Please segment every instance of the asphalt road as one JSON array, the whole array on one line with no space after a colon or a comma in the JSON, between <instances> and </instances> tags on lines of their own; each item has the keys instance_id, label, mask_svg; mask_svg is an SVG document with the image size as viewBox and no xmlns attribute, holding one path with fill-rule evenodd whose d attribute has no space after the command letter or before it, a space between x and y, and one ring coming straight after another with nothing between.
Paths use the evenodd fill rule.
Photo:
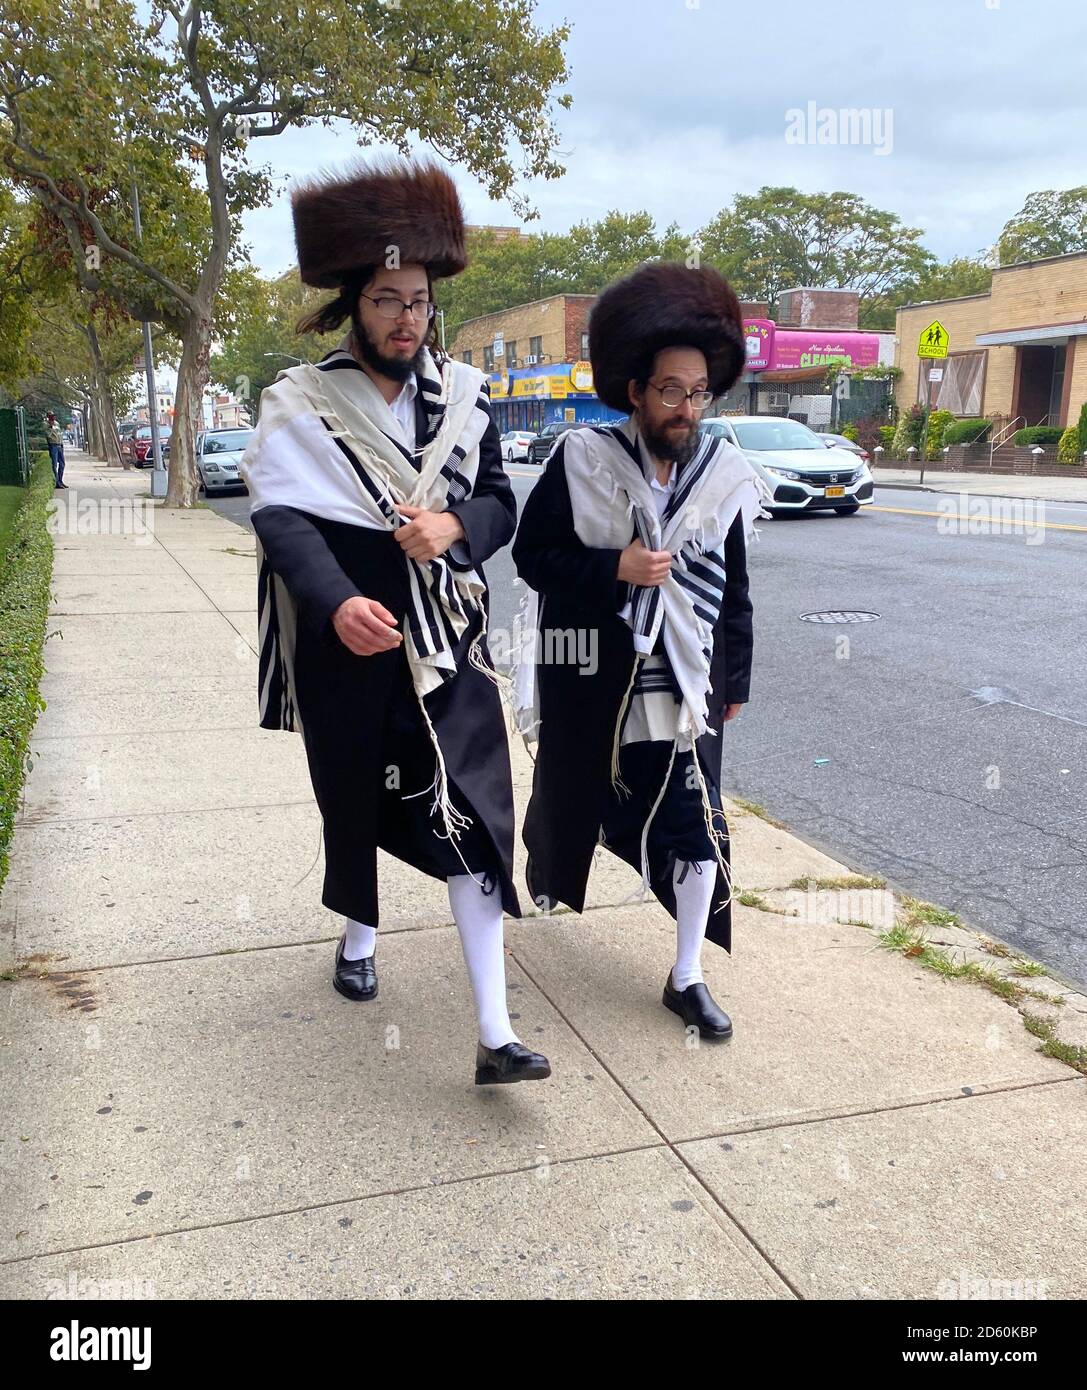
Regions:
<instances>
[{"instance_id":1,"label":"asphalt road","mask_svg":"<svg viewBox=\"0 0 1087 1390\"><path fill-rule=\"evenodd\" d=\"M1087 976L1087 506L1047 503L1043 513L1018 514L1019 533L983 522L948 525L948 498L921 491L880 489L875 506L853 517L819 514L762 522L748 557L755 614L755 651L751 702L723 731L722 789L756 803L803 838L862 871L880 874L896 889L932 901L1082 984ZM492 627L510 627L518 598L508 549L486 566L492 594ZM879 617L860 623L801 621L803 612L870 611ZM244 497L215 500L216 509L245 525L248 501ZM519 501L528 496L536 472L520 465L512 472Z\"/></svg>"}]
</instances>

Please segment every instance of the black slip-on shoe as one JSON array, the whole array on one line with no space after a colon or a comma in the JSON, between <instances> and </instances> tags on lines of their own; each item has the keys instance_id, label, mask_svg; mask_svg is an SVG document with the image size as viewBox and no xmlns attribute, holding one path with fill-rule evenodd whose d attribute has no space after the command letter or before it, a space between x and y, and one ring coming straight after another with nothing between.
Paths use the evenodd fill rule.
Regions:
<instances>
[{"instance_id":1,"label":"black slip-on shoe","mask_svg":"<svg viewBox=\"0 0 1087 1390\"><path fill-rule=\"evenodd\" d=\"M475 1085L506 1084L549 1077L551 1073L549 1061L545 1056L532 1051L519 1042L514 1041L495 1049L486 1048L480 1041L477 1046Z\"/></svg>"},{"instance_id":2,"label":"black slip-on shoe","mask_svg":"<svg viewBox=\"0 0 1087 1390\"><path fill-rule=\"evenodd\" d=\"M705 984L699 981L678 992L673 986L671 972L665 984L662 1001L664 1006L681 1017L687 1026L694 1025L698 1027L700 1037L706 1040L723 1041L731 1038L733 1032L732 1019L717 1006Z\"/></svg>"},{"instance_id":3,"label":"black slip-on shoe","mask_svg":"<svg viewBox=\"0 0 1087 1390\"><path fill-rule=\"evenodd\" d=\"M341 939L337 948L333 981L334 987L341 995L354 1001L366 1001L376 997L378 990L378 982L373 955L353 961L345 960L342 955L346 939L346 935Z\"/></svg>"}]
</instances>

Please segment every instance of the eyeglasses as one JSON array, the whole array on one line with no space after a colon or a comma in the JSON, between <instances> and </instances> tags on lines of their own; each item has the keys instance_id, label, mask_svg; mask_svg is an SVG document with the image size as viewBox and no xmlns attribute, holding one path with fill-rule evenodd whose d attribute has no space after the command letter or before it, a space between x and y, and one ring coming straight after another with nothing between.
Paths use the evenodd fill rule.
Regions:
<instances>
[{"instance_id":1,"label":"eyeglasses","mask_svg":"<svg viewBox=\"0 0 1087 1390\"><path fill-rule=\"evenodd\" d=\"M708 407L714 398L714 393L704 389L685 392L680 386L669 386L661 388L651 381L646 383L658 391L661 397L662 404L670 408L677 408L686 400L690 400L694 409L700 411Z\"/></svg>"},{"instance_id":2,"label":"eyeglasses","mask_svg":"<svg viewBox=\"0 0 1087 1390\"><path fill-rule=\"evenodd\" d=\"M411 304L394 297L385 297L375 298L365 294L361 296L375 304L378 312L382 317L392 320L398 319L406 308L417 322L425 322L433 318L436 306L430 300L415 300Z\"/></svg>"}]
</instances>

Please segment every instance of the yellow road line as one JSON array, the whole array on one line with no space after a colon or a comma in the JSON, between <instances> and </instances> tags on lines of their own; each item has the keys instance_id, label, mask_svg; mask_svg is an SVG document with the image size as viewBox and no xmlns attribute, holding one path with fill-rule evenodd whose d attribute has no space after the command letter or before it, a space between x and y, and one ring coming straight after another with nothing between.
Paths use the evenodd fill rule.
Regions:
<instances>
[{"instance_id":1,"label":"yellow road line","mask_svg":"<svg viewBox=\"0 0 1087 1390\"><path fill-rule=\"evenodd\" d=\"M874 504L864 510L928 517L946 518L958 515L955 511L940 512L908 508L887 507ZM1087 525L1038 521L1030 524L1043 529L1056 529L1072 531L1087 532ZM974 499L983 498L984 494L970 494ZM967 520L971 519L968 514L963 514L963 518ZM1019 499L1000 498L1003 501ZM985 519L979 516L978 520ZM994 519L1000 521L999 517Z\"/></svg>"}]
</instances>

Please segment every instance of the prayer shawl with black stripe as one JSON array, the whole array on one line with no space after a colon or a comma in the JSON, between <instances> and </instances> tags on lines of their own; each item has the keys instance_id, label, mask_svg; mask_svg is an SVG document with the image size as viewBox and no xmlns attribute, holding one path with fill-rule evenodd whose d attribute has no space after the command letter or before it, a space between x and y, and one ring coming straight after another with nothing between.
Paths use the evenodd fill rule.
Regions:
<instances>
[{"instance_id":1,"label":"prayer shawl with black stripe","mask_svg":"<svg viewBox=\"0 0 1087 1390\"><path fill-rule=\"evenodd\" d=\"M697 738L714 731L708 721L713 636L725 590L724 541L735 516L742 514L745 539L755 534L754 523L771 494L737 448L719 436L703 433L692 458L678 472L676 486L661 517L641 461L636 416L617 425L573 430L564 435L564 468L575 532L586 546L620 550L631 542L631 527L647 549L672 552L671 572L660 586L633 586L629 602L619 615L632 629L635 658L613 732L612 783L624 792L619 773L619 749L622 742L666 740L672 744L668 772L678 750L690 749ZM515 674L517 727L530 738L538 723L534 668L536 597L529 589L523 609L521 658ZM704 780L701 788L709 829L716 844L717 832ZM642 835L643 884L649 885L646 839L655 805ZM653 654L660 638L664 657ZM702 781L698 758L693 761Z\"/></svg>"},{"instance_id":2,"label":"prayer shawl with black stripe","mask_svg":"<svg viewBox=\"0 0 1087 1390\"><path fill-rule=\"evenodd\" d=\"M720 436L703 433L692 459L678 472L676 487L661 518L640 458L636 416L617 425L573 430L563 435L565 476L570 497L574 529L584 545L622 550L630 541L631 526L647 549L670 551L674 558L669 576L661 586L633 588L630 601L620 615L632 629L635 657L630 686L618 717L621 725L631 699L666 693L669 699L644 711L641 720L657 738L676 739L684 749L709 729L707 718L713 631L719 615L725 584L724 539L737 513L742 513L745 539L749 539L770 493L740 451ZM518 728L530 736L536 724L529 636L535 638L534 594L529 589L521 616L523 638L516 680ZM661 637L666 659L651 656ZM660 722L662 709L668 713L666 727Z\"/></svg>"},{"instance_id":3,"label":"prayer shawl with black stripe","mask_svg":"<svg viewBox=\"0 0 1087 1390\"><path fill-rule=\"evenodd\" d=\"M426 348L416 377L428 424L423 442L413 452L405 446L396 420L380 391L351 355L345 341L317 365L303 364L285 371L262 393L258 426L240 465L255 511L266 506L287 506L330 520L369 528L395 530L408 522L396 509L400 503L438 511L469 498L477 477L480 441L490 421L483 372L448 359L440 370ZM481 612L484 581L474 567L453 565L448 552L426 562L407 559L410 599L402 624L406 653L416 693L434 743L439 765L439 798L445 808L444 764L422 697L456 676L455 648L474 617ZM292 676L298 613L292 596L268 562L257 539L260 723L265 728L302 731ZM472 663L488 670L479 652L471 652Z\"/></svg>"}]
</instances>

